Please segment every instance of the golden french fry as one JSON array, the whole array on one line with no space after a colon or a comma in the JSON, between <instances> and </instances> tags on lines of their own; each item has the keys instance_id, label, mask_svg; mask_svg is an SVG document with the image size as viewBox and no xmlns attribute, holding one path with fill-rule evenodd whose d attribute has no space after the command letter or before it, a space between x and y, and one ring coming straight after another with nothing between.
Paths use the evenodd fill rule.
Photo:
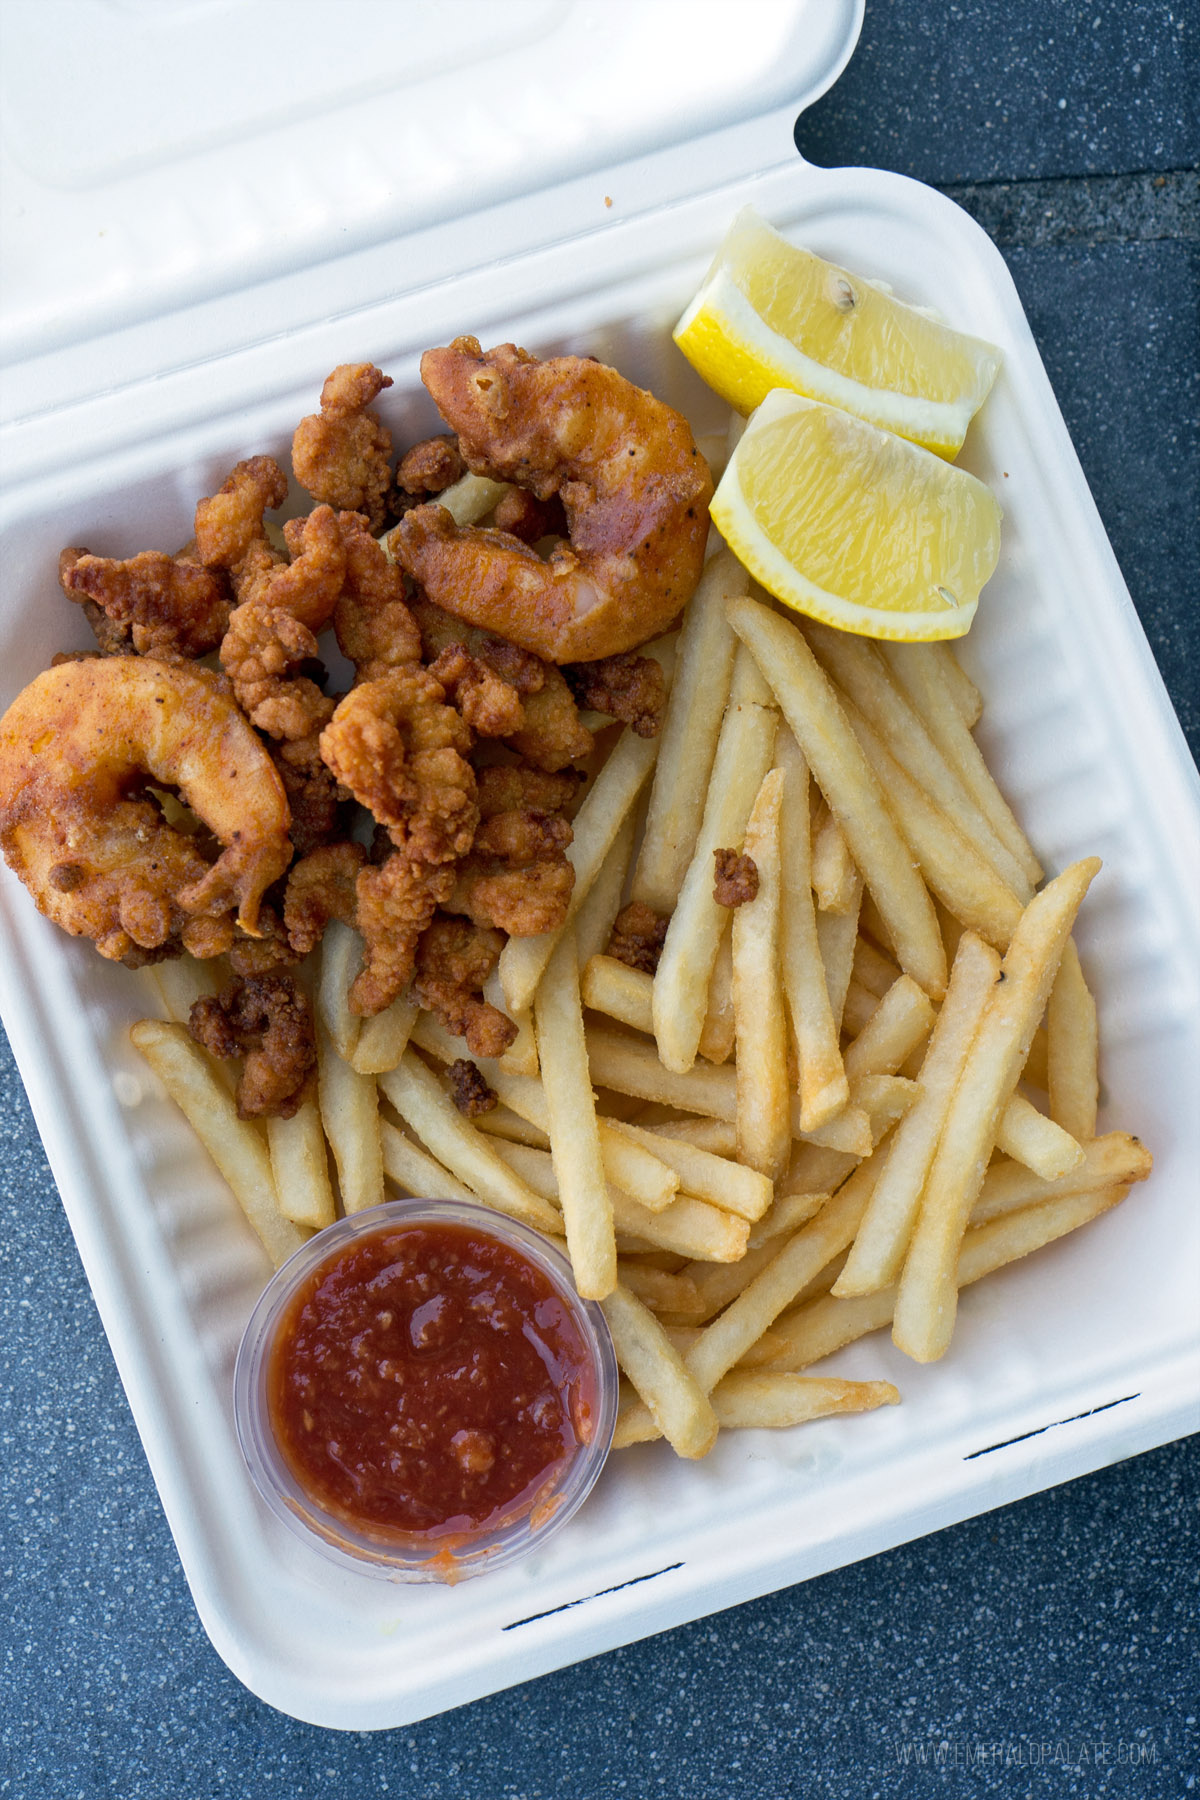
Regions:
<instances>
[{"instance_id":1,"label":"golden french fry","mask_svg":"<svg viewBox=\"0 0 1200 1800\"><path fill-rule=\"evenodd\" d=\"M614 1186L610 1193L619 1246L669 1250L690 1259L714 1262L736 1262L744 1256L748 1244L749 1222L708 1202L683 1194L665 1208L652 1212Z\"/></svg>"},{"instance_id":2,"label":"golden french fry","mask_svg":"<svg viewBox=\"0 0 1200 1800\"><path fill-rule=\"evenodd\" d=\"M696 1117L656 1122L644 1126L640 1117L635 1123L655 1137L663 1137L698 1147L722 1158L733 1158L736 1154L736 1124L713 1118Z\"/></svg>"},{"instance_id":3,"label":"golden french fry","mask_svg":"<svg viewBox=\"0 0 1200 1800\"><path fill-rule=\"evenodd\" d=\"M508 1013L497 969L493 969L486 979L483 988L484 999L499 1011L506 1013L517 1027L517 1035L499 1060L508 1069L525 1076L536 1077L539 1072L531 1009L515 1015Z\"/></svg>"},{"instance_id":4,"label":"golden french fry","mask_svg":"<svg viewBox=\"0 0 1200 1800\"><path fill-rule=\"evenodd\" d=\"M1081 1161L1067 1174L1053 1181L1045 1181L1017 1162L994 1162L988 1169L970 1219L971 1227L1050 1198L1139 1182L1149 1177L1154 1163L1150 1153L1138 1139L1117 1131L1083 1144Z\"/></svg>"},{"instance_id":5,"label":"golden french fry","mask_svg":"<svg viewBox=\"0 0 1200 1800\"><path fill-rule=\"evenodd\" d=\"M492 1136L547 1150L549 1146L548 1134L503 1104L498 1105L475 1119L476 1127Z\"/></svg>"},{"instance_id":6,"label":"golden french fry","mask_svg":"<svg viewBox=\"0 0 1200 1800\"><path fill-rule=\"evenodd\" d=\"M783 712L832 811L836 816L860 872L883 914L901 967L933 998L941 998L947 980L945 955L932 902L837 697L798 627L750 599L729 602L727 612L734 629L754 654L765 678L774 688Z\"/></svg>"},{"instance_id":7,"label":"golden french fry","mask_svg":"<svg viewBox=\"0 0 1200 1800\"><path fill-rule=\"evenodd\" d=\"M949 985L922 1064L917 1100L896 1129L884 1166L836 1290L841 1296L869 1293L895 1282L899 1276L933 1155L956 1085L1001 969L999 954L974 934L964 934L951 969Z\"/></svg>"},{"instance_id":8,"label":"golden french fry","mask_svg":"<svg viewBox=\"0 0 1200 1800\"><path fill-rule=\"evenodd\" d=\"M578 956L582 967L593 956L606 951L611 938L614 923L621 907L621 901L636 834L637 814L632 808L626 815L594 879L575 916L574 923ZM536 1070L525 1069L518 1072L536 1074Z\"/></svg>"},{"instance_id":9,"label":"golden french fry","mask_svg":"<svg viewBox=\"0 0 1200 1800\"><path fill-rule=\"evenodd\" d=\"M1047 1006L1046 1029L1047 1041L1046 1074L1051 1118L1081 1142L1094 1137L1098 1105L1098 1026L1096 1005L1085 981L1073 938L1068 940Z\"/></svg>"},{"instance_id":10,"label":"golden french fry","mask_svg":"<svg viewBox=\"0 0 1200 1800\"><path fill-rule=\"evenodd\" d=\"M924 992L908 976L900 976L878 1004L867 1024L846 1048L844 1062L851 1085L867 1075L894 1074L914 1050L925 1041L933 1027L936 1014Z\"/></svg>"},{"instance_id":11,"label":"golden french fry","mask_svg":"<svg viewBox=\"0 0 1200 1800\"><path fill-rule=\"evenodd\" d=\"M396 1069L378 1076L379 1085L394 1109L431 1153L483 1203L554 1236L561 1232L561 1219L557 1212L516 1177L498 1153L496 1146L464 1119L430 1070L410 1047Z\"/></svg>"},{"instance_id":12,"label":"golden french fry","mask_svg":"<svg viewBox=\"0 0 1200 1800\"><path fill-rule=\"evenodd\" d=\"M1039 893L1023 912L1002 965L1001 976L979 1026L972 1053L958 1083L932 1164L900 1284L894 1327L896 1345L919 1361L932 1361L943 1355L952 1335L957 1299L955 1265L962 1236L980 1187L1000 1115L1015 1089L1034 1031L1040 1019L1080 902L1100 866L1098 858L1077 862Z\"/></svg>"},{"instance_id":13,"label":"golden french fry","mask_svg":"<svg viewBox=\"0 0 1200 1800\"><path fill-rule=\"evenodd\" d=\"M852 976L853 961L858 935L859 914L864 892L861 878L856 875L850 903L840 912L818 910L816 917L817 938L833 1022L838 1034L842 1032L844 1012Z\"/></svg>"},{"instance_id":14,"label":"golden french fry","mask_svg":"<svg viewBox=\"0 0 1200 1800\"><path fill-rule=\"evenodd\" d=\"M658 1429L681 1457L698 1458L708 1453L719 1429L711 1405L652 1313L626 1288L619 1285L602 1302L619 1363L648 1408Z\"/></svg>"},{"instance_id":15,"label":"golden french fry","mask_svg":"<svg viewBox=\"0 0 1200 1800\"><path fill-rule=\"evenodd\" d=\"M841 913L857 907L858 896L856 890L858 875L841 827L822 799L817 815L810 821L811 841L811 883L818 907L823 911Z\"/></svg>"},{"instance_id":16,"label":"golden french fry","mask_svg":"<svg viewBox=\"0 0 1200 1800\"><path fill-rule=\"evenodd\" d=\"M680 1320L701 1314L701 1302L693 1281L688 1276L639 1263L625 1256L619 1260L619 1283L659 1317L668 1313ZM669 1331L672 1343L676 1341Z\"/></svg>"},{"instance_id":17,"label":"golden french fry","mask_svg":"<svg viewBox=\"0 0 1200 1800\"><path fill-rule=\"evenodd\" d=\"M939 642L929 646L936 652L936 659L942 666L942 678L945 689L968 729L973 729L983 712L983 699L978 689L962 667L950 643Z\"/></svg>"},{"instance_id":18,"label":"golden french fry","mask_svg":"<svg viewBox=\"0 0 1200 1800\"><path fill-rule=\"evenodd\" d=\"M597 1122L584 1032L574 932L568 928L560 937L539 984L534 1002L535 1026L553 1163L576 1288L582 1297L599 1301L614 1290L617 1278L613 1214Z\"/></svg>"},{"instance_id":19,"label":"golden french fry","mask_svg":"<svg viewBox=\"0 0 1200 1800\"><path fill-rule=\"evenodd\" d=\"M846 711L855 734L872 769L885 791L897 822L931 890L962 923L1001 949L1005 948L1021 912L1021 900L974 845L899 764L880 737L847 700Z\"/></svg>"},{"instance_id":20,"label":"golden french fry","mask_svg":"<svg viewBox=\"0 0 1200 1800\"><path fill-rule=\"evenodd\" d=\"M280 1210L296 1224L317 1230L335 1222L336 1204L329 1176L325 1133L316 1096L309 1092L291 1117L273 1116L266 1120L267 1138L273 1177Z\"/></svg>"},{"instance_id":21,"label":"golden french fry","mask_svg":"<svg viewBox=\"0 0 1200 1800\"><path fill-rule=\"evenodd\" d=\"M881 1000L901 975L896 965L867 939L860 935L855 948L852 980L875 996L876 1000Z\"/></svg>"},{"instance_id":22,"label":"golden french fry","mask_svg":"<svg viewBox=\"0 0 1200 1800\"><path fill-rule=\"evenodd\" d=\"M933 646L914 644L899 645L883 644L881 651L951 767L957 772L995 832L1023 868L1031 884L1042 879L1042 867L988 769L956 703L956 694L961 693L961 682L951 674L946 657L926 654Z\"/></svg>"},{"instance_id":23,"label":"golden french fry","mask_svg":"<svg viewBox=\"0 0 1200 1800\"><path fill-rule=\"evenodd\" d=\"M575 881L563 926L534 937L510 937L501 953L497 970L508 1008L521 1013L532 1005L537 986L561 937L572 924L653 767L657 749L657 739L642 739L626 728L595 780L573 822L574 838L565 855L575 871Z\"/></svg>"},{"instance_id":24,"label":"golden french fry","mask_svg":"<svg viewBox=\"0 0 1200 1800\"><path fill-rule=\"evenodd\" d=\"M499 501L508 490L509 484L468 472L437 495L437 502L450 512L457 525L465 526L476 524L494 510Z\"/></svg>"},{"instance_id":25,"label":"golden french fry","mask_svg":"<svg viewBox=\"0 0 1200 1800\"><path fill-rule=\"evenodd\" d=\"M379 1074L395 1067L403 1054L419 1011L417 1003L406 994L400 996L379 1014L362 1020L357 1039L350 1060L353 1067L361 1074Z\"/></svg>"},{"instance_id":26,"label":"golden french fry","mask_svg":"<svg viewBox=\"0 0 1200 1800\"><path fill-rule=\"evenodd\" d=\"M955 1271L957 1291L1092 1221L1125 1198L1129 1186L1119 1185L1057 1195L969 1230L962 1240ZM831 1295L814 1300L777 1323L774 1329L787 1341L787 1348L776 1353L765 1366L782 1370L804 1369L872 1331L885 1327L893 1321L897 1290L891 1287L848 1299Z\"/></svg>"},{"instance_id":27,"label":"golden french fry","mask_svg":"<svg viewBox=\"0 0 1200 1800\"><path fill-rule=\"evenodd\" d=\"M780 816L784 783L784 771L775 767L764 777L747 823L743 849L759 872L756 898L736 908L732 924L733 986L736 1050L738 1157L742 1163L772 1178L785 1172L790 1146L789 1093L787 1075L787 1033L780 977L780 910L782 877L780 847Z\"/></svg>"},{"instance_id":28,"label":"golden french fry","mask_svg":"<svg viewBox=\"0 0 1200 1800\"><path fill-rule=\"evenodd\" d=\"M997 834L956 771L950 767L903 690L895 682L876 644L809 620L804 632L824 669L885 744L897 763L974 847L1023 904L1032 896L1032 884L1026 871Z\"/></svg>"},{"instance_id":29,"label":"golden french fry","mask_svg":"<svg viewBox=\"0 0 1200 1800\"><path fill-rule=\"evenodd\" d=\"M712 1391L711 1402L720 1428L785 1428L832 1415L863 1412L899 1403L900 1394L893 1384L881 1381L863 1382L801 1376L789 1373L763 1373L734 1371L723 1377Z\"/></svg>"},{"instance_id":30,"label":"golden french fry","mask_svg":"<svg viewBox=\"0 0 1200 1800\"><path fill-rule=\"evenodd\" d=\"M1013 1094L998 1119L995 1136L995 1146L1046 1180L1054 1180L1066 1175L1082 1161L1083 1151L1078 1141L1051 1119L1042 1114L1020 1094Z\"/></svg>"},{"instance_id":31,"label":"golden french fry","mask_svg":"<svg viewBox=\"0 0 1200 1800\"><path fill-rule=\"evenodd\" d=\"M850 1094L821 954L813 900L808 767L792 733L779 733L778 755L784 778L781 818L782 879L780 945L781 973L798 1061L800 1126L806 1132L819 1129L846 1106Z\"/></svg>"},{"instance_id":32,"label":"golden french fry","mask_svg":"<svg viewBox=\"0 0 1200 1800\"><path fill-rule=\"evenodd\" d=\"M842 1034L852 1040L858 1036L867 1025L877 1009L880 997L851 977L846 993L841 1022Z\"/></svg>"},{"instance_id":33,"label":"golden french fry","mask_svg":"<svg viewBox=\"0 0 1200 1800\"><path fill-rule=\"evenodd\" d=\"M130 1028L131 1041L157 1075L186 1118L227 1183L275 1266L280 1266L311 1235L284 1216L280 1209L266 1143L261 1131L253 1123L239 1119L230 1093L218 1078L206 1054L195 1044L181 1024L143 1019Z\"/></svg>"},{"instance_id":34,"label":"golden french fry","mask_svg":"<svg viewBox=\"0 0 1200 1800\"><path fill-rule=\"evenodd\" d=\"M336 1164L342 1208L347 1215L381 1204L385 1199L376 1077L361 1074L339 1055L321 1016L317 1018L318 1100L325 1133Z\"/></svg>"},{"instance_id":35,"label":"golden french fry","mask_svg":"<svg viewBox=\"0 0 1200 1800\"><path fill-rule=\"evenodd\" d=\"M735 641L724 612L725 599L747 591L749 577L732 553L724 549L709 560L685 613L677 648L675 674L661 729L659 755L649 801L642 844L632 880L631 898L667 915L675 906L698 834L733 669Z\"/></svg>"},{"instance_id":36,"label":"golden french fry","mask_svg":"<svg viewBox=\"0 0 1200 1800\"><path fill-rule=\"evenodd\" d=\"M733 1002L733 967L731 926L722 932L710 980L707 1010L698 1048L700 1055L709 1061L718 1064L725 1062L734 1054L736 1031Z\"/></svg>"},{"instance_id":37,"label":"golden french fry","mask_svg":"<svg viewBox=\"0 0 1200 1800\"><path fill-rule=\"evenodd\" d=\"M653 1034L653 977L608 955L593 955L581 971L581 992L585 1006L617 1020L649 1036ZM732 1048L732 1040L727 1047L723 1042L724 1032L720 1031L720 1042L710 1027L710 1019L706 1019L699 1046L700 1052L706 1059L718 1062L725 1061Z\"/></svg>"},{"instance_id":38,"label":"golden french fry","mask_svg":"<svg viewBox=\"0 0 1200 1800\"><path fill-rule=\"evenodd\" d=\"M736 1121L736 1071L731 1067L697 1063L682 1075L665 1068L655 1053L654 1045L599 1027L589 1027L586 1037L593 1078L599 1085L646 1100L662 1102L683 1111L697 1112L732 1122Z\"/></svg>"},{"instance_id":39,"label":"golden french fry","mask_svg":"<svg viewBox=\"0 0 1200 1800\"><path fill-rule=\"evenodd\" d=\"M740 849L754 799L770 764L778 720L776 706L751 657L742 650L735 659L729 702L722 724L700 829L666 935L654 981L653 1017L659 1057L667 1070L682 1075L694 1065L708 1008L710 983L728 912L714 900L715 852L722 848Z\"/></svg>"},{"instance_id":40,"label":"golden french fry","mask_svg":"<svg viewBox=\"0 0 1200 1800\"><path fill-rule=\"evenodd\" d=\"M192 1006L198 999L215 994L222 985L222 964L209 961L199 962L188 955L152 965L149 972L169 1019L186 1027Z\"/></svg>"},{"instance_id":41,"label":"golden french fry","mask_svg":"<svg viewBox=\"0 0 1200 1800\"><path fill-rule=\"evenodd\" d=\"M768 1177L723 1155L714 1154L691 1143L674 1138L665 1131L653 1132L632 1124L621 1124L614 1129L650 1150L676 1172L684 1193L706 1200L751 1222L760 1219L772 1202L773 1186Z\"/></svg>"},{"instance_id":42,"label":"golden french fry","mask_svg":"<svg viewBox=\"0 0 1200 1800\"><path fill-rule=\"evenodd\" d=\"M473 1201L477 1198L470 1189L395 1126L383 1119L380 1126L382 1157L385 1176L410 1196L418 1198Z\"/></svg>"},{"instance_id":43,"label":"golden french fry","mask_svg":"<svg viewBox=\"0 0 1200 1800\"><path fill-rule=\"evenodd\" d=\"M362 940L351 927L336 919L328 924L321 942L319 968L315 998L315 1010L339 1055L347 1062L352 1058L361 1028L361 1019L349 1011L348 996L350 987L362 964Z\"/></svg>"}]
</instances>

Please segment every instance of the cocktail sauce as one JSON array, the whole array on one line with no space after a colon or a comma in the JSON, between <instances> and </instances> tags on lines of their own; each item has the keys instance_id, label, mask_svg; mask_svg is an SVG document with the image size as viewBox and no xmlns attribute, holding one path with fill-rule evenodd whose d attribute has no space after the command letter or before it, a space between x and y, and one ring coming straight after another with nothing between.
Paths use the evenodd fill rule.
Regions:
<instances>
[{"instance_id":1,"label":"cocktail sauce","mask_svg":"<svg viewBox=\"0 0 1200 1800\"><path fill-rule=\"evenodd\" d=\"M278 1323L266 1368L267 1412L279 1450L298 1485L326 1512L375 1537L445 1536L457 1543L535 1509L564 1466L592 1436L597 1404L595 1365L579 1325L547 1274L517 1248L470 1226L435 1222L388 1225L352 1240L312 1270L289 1299Z\"/></svg>"}]
</instances>

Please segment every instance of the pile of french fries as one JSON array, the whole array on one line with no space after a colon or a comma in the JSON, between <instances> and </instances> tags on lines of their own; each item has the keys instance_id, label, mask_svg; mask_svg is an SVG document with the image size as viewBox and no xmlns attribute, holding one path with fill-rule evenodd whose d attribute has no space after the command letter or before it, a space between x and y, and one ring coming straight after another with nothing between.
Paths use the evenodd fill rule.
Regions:
<instances>
[{"instance_id":1,"label":"pile of french fries","mask_svg":"<svg viewBox=\"0 0 1200 1800\"><path fill-rule=\"evenodd\" d=\"M191 1121L277 1264L336 1215L375 1206L392 1193L478 1201L564 1242L580 1293L603 1304L624 1376L616 1445L664 1437L681 1456L705 1455L721 1426L777 1426L896 1402L895 1386L800 1374L853 1339L890 1325L899 1349L924 1363L949 1347L961 1288L1099 1216L1150 1172L1149 1152L1123 1132L1097 1137L1097 1014L1070 934L1099 861L1084 859L1048 882L972 738L981 698L947 646L875 644L783 615L718 548L675 638L654 647L673 681L659 738L619 733L574 822L575 891L562 929L506 944L486 996L516 1020L518 1037L503 1058L478 1064L499 1103L473 1122L456 1111L442 1073L466 1048L406 998L369 1022L350 1015L345 998L361 957L354 932L331 926L313 979L320 1044L317 1089L291 1120L238 1121L230 1076L186 1035L191 1001L221 984L219 969L169 962L155 970L168 1019L135 1025L132 1038ZM614 919L627 898L670 918L656 975L642 974L606 954ZM714 851L733 848L753 858L757 895L731 912L714 899Z\"/></svg>"}]
</instances>

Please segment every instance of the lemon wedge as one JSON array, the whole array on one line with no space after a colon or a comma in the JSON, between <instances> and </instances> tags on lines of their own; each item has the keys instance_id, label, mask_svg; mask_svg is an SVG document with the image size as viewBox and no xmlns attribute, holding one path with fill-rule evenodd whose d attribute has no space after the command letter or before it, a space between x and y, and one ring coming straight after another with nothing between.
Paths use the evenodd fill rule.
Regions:
<instances>
[{"instance_id":1,"label":"lemon wedge","mask_svg":"<svg viewBox=\"0 0 1200 1800\"><path fill-rule=\"evenodd\" d=\"M749 207L738 213L697 295L676 326L673 338L703 378L740 413L749 414L773 388L782 387L833 404L951 459L961 448L970 420L988 394L1000 365L1000 354L992 345L961 333L898 300L878 286L789 243Z\"/></svg>"},{"instance_id":2,"label":"lemon wedge","mask_svg":"<svg viewBox=\"0 0 1200 1800\"><path fill-rule=\"evenodd\" d=\"M921 448L838 409L776 389L751 416L711 503L711 517L740 561L767 590L796 611L858 635L901 641L948 639L964 635L974 618L980 590L997 565L1001 510L992 492L973 476Z\"/></svg>"}]
</instances>

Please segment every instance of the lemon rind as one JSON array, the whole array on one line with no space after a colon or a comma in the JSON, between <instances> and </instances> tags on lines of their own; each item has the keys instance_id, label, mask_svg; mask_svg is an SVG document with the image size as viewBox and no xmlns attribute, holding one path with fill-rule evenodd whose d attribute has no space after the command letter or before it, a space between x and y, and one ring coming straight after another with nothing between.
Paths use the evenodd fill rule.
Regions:
<instances>
[{"instance_id":1,"label":"lemon rind","mask_svg":"<svg viewBox=\"0 0 1200 1800\"><path fill-rule=\"evenodd\" d=\"M793 346L767 326L724 267L713 271L681 318L673 333L675 342L713 386L710 358L692 359L688 341L697 344L696 320L704 313L717 325L727 341L746 361L769 367L774 378L766 386L787 386L805 396L831 404L944 455L955 455L964 441L969 424L992 384L958 401L931 401L868 385L829 369Z\"/></svg>"}]
</instances>

